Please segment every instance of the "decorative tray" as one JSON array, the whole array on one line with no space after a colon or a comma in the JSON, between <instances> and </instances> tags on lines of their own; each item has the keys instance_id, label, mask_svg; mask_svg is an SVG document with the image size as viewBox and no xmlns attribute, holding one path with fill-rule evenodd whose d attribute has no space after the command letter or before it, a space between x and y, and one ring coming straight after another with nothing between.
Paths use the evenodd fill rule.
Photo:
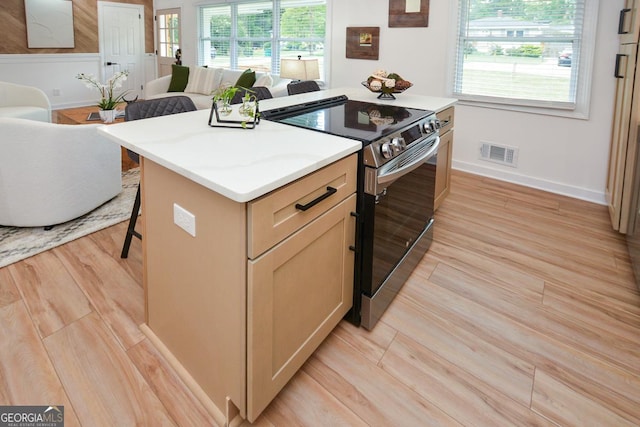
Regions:
<instances>
[{"instance_id":1,"label":"decorative tray","mask_svg":"<svg viewBox=\"0 0 640 427\"><path fill-rule=\"evenodd\" d=\"M379 89L372 89L369 85L367 81L364 81L360 83L372 92L375 93L379 93L378 99L396 99L393 93L401 93L405 91L410 88L412 84L402 89L392 88L383 87Z\"/></svg>"}]
</instances>

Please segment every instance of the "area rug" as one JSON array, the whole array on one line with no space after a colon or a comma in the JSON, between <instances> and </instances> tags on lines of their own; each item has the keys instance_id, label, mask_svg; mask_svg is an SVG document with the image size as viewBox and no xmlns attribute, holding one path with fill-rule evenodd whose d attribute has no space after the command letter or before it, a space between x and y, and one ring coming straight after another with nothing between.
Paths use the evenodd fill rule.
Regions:
<instances>
[{"instance_id":1,"label":"area rug","mask_svg":"<svg viewBox=\"0 0 640 427\"><path fill-rule=\"evenodd\" d=\"M139 178L139 167L123 172L122 177L123 191L113 199L85 215L74 220L54 226L51 230L46 230L42 227L0 227L0 268L97 231L128 219L134 202Z\"/></svg>"}]
</instances>

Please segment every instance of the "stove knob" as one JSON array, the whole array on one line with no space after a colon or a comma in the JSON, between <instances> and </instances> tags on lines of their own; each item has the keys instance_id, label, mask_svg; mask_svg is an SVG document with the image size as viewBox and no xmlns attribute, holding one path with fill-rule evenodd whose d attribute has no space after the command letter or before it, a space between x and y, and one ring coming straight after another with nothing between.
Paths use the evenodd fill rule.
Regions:
<instances>
[{"instance_id":1,"label":"stove knob","mask_svg":"<svg viewBox=\"0 0 640 427\"><path fill-rule=\"evenodd\" d=\"M423 129L424 133L428 135L432 133L433 131L430 125L430 122L426 121L423 124Z\"/></svg>"},{"instance_id":2,"label":"stove knob","mask_svg":"<svg viewBox=\"0 0 640 427\"><path fill-rule=\"evenodd\" d=\"M381 154L383 158L388 159L392 157L393 155L394 150L392 144L389 142L384 142L380 147Z\"/></svg>"},{"instance_id":3,"label":"stove knob","mask_svg":"<svg viewBox=\"0 0 640 427\"><path fill-rule=\"evenodd\" d=\"M395 137L394 139L393 137L391 144L395 153L398 153L402 151L406 148L406 143L403 137Z\"/></svg>"}]
</instances>

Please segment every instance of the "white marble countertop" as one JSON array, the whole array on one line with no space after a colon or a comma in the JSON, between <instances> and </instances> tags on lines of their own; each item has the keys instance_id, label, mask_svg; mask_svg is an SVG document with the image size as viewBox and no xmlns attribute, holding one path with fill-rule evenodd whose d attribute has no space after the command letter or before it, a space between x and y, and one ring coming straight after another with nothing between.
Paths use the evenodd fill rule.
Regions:
<instances>
[{"instance_id":1,"label":"white marble countertop","mask_svg":"<svg viewBox=\"0 0 640 427\"><path fill-rule=\"evenodd\" d=\"M159 117L99 127L99 131L112 140L150 160L237 202L248 202L359 150L362 146L359 141L306 130L264 120L253 130L212 127L208 126L209 110L201 110L193 112ZM261 111L307 101L345 94L351 99L374 102L389 103L410 107L439 111L455 103L456 99L400 95L396 101L381 101L365 88L343 88L260 101Z\"/></svg>"},{"instance_id":2,"label":"white marble countertop","mask_svg":"<svg viewBox=\"0 0 640 427\"><path fill-rule=\"evenodd\" d=\"M348 87L329 89L321 91L271 99L260 102L260 108L264 111L289 105L341 95L345 95L350 99L386 105L396 105L404 107L423 109L439 112L455 104L458 99L439 97L427 96L411 94L409 90L401 94L396 94L396 100L382 100L377 98L378 94L370 91L361 85L360 87Z\"/></svg>"}]
</instances>

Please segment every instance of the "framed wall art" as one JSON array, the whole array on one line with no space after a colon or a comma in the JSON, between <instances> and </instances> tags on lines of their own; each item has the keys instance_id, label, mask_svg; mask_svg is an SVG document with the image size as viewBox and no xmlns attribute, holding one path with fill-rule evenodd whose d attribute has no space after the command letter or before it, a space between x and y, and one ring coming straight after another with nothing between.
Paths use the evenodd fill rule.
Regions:
<instances>
[{"instance_id":1,"label":"framed wall art","mask_svg":"<svg viewBox=\"0 0 640 427\"><path fill-rule=\"evenodd\" d=\"M25 9L27 32L28 48L74 48L74 42L73 6L71 0L25 0Z\"/></svg>"},{"instance_id":2,"label":"framed wall art","mask_svg":"<svg viewBox=\"0 0 640 427\"><path fill-rule=\"evenodd\" d=\"M377 60L379 56L379 41L380 27L347 27L346 42L346 57L349 58L360 59Z\"/></svg>"},{"instance_id":3,"label":"framed wall art","mask_svg":"<svg viewBox=\"0 0 640 427\"><path fill-rule=\"evenodd\" d=\"M429 9L429 0L389 0L389 27L428 27Z\"/></svg>"}]
</instances>

